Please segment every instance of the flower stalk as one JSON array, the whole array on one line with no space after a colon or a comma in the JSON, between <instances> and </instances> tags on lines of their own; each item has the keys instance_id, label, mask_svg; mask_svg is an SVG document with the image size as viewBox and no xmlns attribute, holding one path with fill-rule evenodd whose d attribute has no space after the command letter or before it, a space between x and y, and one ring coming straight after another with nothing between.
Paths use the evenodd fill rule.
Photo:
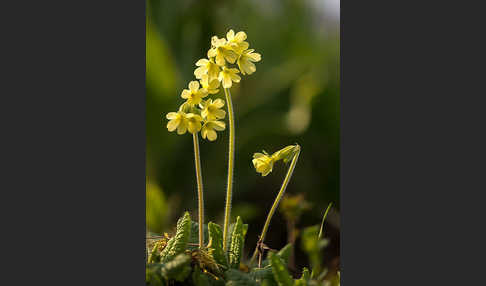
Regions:
<instances>
[{"instance_id":1,"label":"flower stalk","mask_svg":"<svg viewBox=\"0 0 486 286\"><path fill-rule=\"evenodd\" d=\"M231 94L229 88L224 88L226 99L228 111L229 129L229 145L228 168L227 185L226 196L225 211L223 233L223 248L225 252L227 249L227 244L229 228L230 218L231 212L232 194L233 180L234 164L235 142L235 126L233 106L232 101Z\"/></svg>"},{"instance_id":2,"label":"flower stalk","mask_svg":"<svg viewBox=\"0 0 486 286\"><path fill-rule=\"evenodd\" d=\"M290 165L279 192L268 214L260 236L255 250L249 264L251 265L254 261L258 255L262 255L260 249L263 244L267 232L272 218L274 214L277 209L279 204L285 193L287 187L291 178L297 162L300 152L300 146L295 144L294 152L295 152Z\"/></svg>"},{"instance_id":3,"label":"flower stalk","mask_svg":"<svg viewBox=\"0 0 486 286\"><path fill-rule=\"evenodd\" d=\"M198 215L199 237L199 248L201 249L204 245L204 234L203 230L204 220L204 205L203 192L202 171L200 157L200 152L198 134L197 132L193 133L194 152L195 166L197 183L198 203Z\"/></svg>"}]
</instances>

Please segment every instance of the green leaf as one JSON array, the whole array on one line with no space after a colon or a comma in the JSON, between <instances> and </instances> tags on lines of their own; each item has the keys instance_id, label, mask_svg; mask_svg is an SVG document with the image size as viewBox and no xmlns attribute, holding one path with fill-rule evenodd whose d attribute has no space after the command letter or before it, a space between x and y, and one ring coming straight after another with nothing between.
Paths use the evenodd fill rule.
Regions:
<instances>
[{"instance_id":1,"label":"green leaf","mask_svg":"<svg viewBox=\"0 0 486 286\"><path fill-rule=\"evenodd\" d=\"M222 231L220 226L214 223L210 222L208 223L209 241L208 248L210 254L217 263L224 266L224 267L228 268L228 262L225 254L223 248L223 236Z\"/></svg>"},{"instance_id":2,"label":"green leaf","mask_svg":"<svg viewBox=\"0 0 486 286\"><path fill-rule=\"evenodd\" d=\"M284 261L285 265L288 265L288 263L290 256L292 252L292 248L293 248L292 244L288 243L290 244L285 245L276 255L279 257Z\"/></svg>"},{"instance_id":3,"label":"green leaf","mask_svg":"<svg viewBox=\"0 0 486 286\"><path fill-rule=\"evenodd\" d=\"M310 278L310 274L309 270L305 267L304 266L302 273L302 275L300 279L295 280L294 285L295 286L304 286L308 285Z\"/></svg>"},{"instance_id":4,"label":"green leaf","mask_svg":"<svg viewBox=\"0 0 486 286\"><path fill-rule=\"evenodd\" d=\"M238 215L232 234L231 238L231 242L229 250L229 263L231 268L238 269L239 267L243 250L244 242L244 237L245 237L243 224L241 219Z\"/></svg>"},{"instance_id":5,"label":"green leaf","mask_svg":"<svg viewBox=\"0 0 486 286\"><path fill-rule=\"evenodd\" d=\"M213 276L204 274L197 265L194 269L192 276L192 281L195 286L224 286L225 284L223 280L219 278L215 279Z\"/></svg>"},{"instance_id":6,"label":"green leaf","mask_svg":"<svg viewBox=\"0 0 486 286\"><path fill-rule=\"evenodd\" d=\"M191 221L191 234L188 242L192 244L193 245L188 245L187 249L192 250L198 249L199 239L199 226L198 222ZM208 227L205 223L203 226L204 244L205 245L207 244L208 240Z\"/></svg>"},{"instance_id":7,"label":"green leaf","mask_svg":"<svg viewBox=\"0 0 486 286\"><path fill-rule=\"evenodd\" d=\"M147 265L146 270L146 285L149 286L165 286L166 284L164 279L161 275L160 268L161 270L161 264L150 264L152 265Z\"/></svg>"},{"instance_id":8,"label":"green leaf","mask_svg":"<svg viewBox=\"0 0 486 286\"><path fill-rule=\"evenodd\" d=\"M276 255L270 254L270 262L272 269L273 275L279 286L293 286L293 280L281 258Z\"/></svg>"},{"instance_id":9,"label":"green leaf","mask_svg":"<svg viewBox=\"0 0 486 286\"><path fill-rule=\"evenodd\" d=\"M191 219L189 213L185 212L184 216L178 220L177 225L176 235L168 241L167 245L161 253L161 262L165 262L169 261L179 254L183 253L186 249L188 241L190 237L191 231Z\"/></svg>"},{"instance_id":10,"label":"green leaf","mask_svg":"<svg viewBox=\"0 0 486 286\"><path fill-rule=\"evenodd\" d=\"M254 268L249 272L250 277L256 281L258 280L261 281L265 279L272 279L273 281L273 274L271 266L265 266L267 267L259 268Z\"/></svg>"},{"instance_id":11,"label":"green leaf","mask_svg":"<svg viewBox=\"0 0 486 286\"><path fill-rule=\"evenodd\" d=\"M162 276L168 280L174 279L174 280L182 282L187 278L191 271L190 263L192 258L186 254L178 254L175 258L164 264L161 268L161 272Z\"/></svg>"},{"instance_id":12,"label":"green leaf","mask_svg":"<svg viewBox=\"0 0 486 286\"><path fill-rule=\"evenodd\" d=\"M231 223L228 229L228 234L231 235L233 233L236 223ZM246 233L248 229L248 224L243 224L243 233L246 237ZM227 249L230 249L231 243L231 238L227 240Z\"/></svg>"},{"instance_id":13,"label":"green leaf","mask_svg":"<svg viewBox=\"0 0 486 286\"><path fill-rule=\"evenodd\" d=\"M293 246L289 243L290 244L285 245L281 250L276 253L273 254L276 255L284 261L285 265L288 265L289 258L292 251ZM268 259L263 260L262 265L264 267L270 264L268 255L267 258Z\"/></svg>"},{"instance_id":14,"label":"green leaf","mask_svg":"<svg viewBox=\"0 0 486 286\"><path fill-rule=\"evenodd\" d=\"M225 272L225 277L227 281L225 286L257 286L258 284L252 279L250 275L240 271L233 269L229 270Z\"/></svg>"}]
</instances>

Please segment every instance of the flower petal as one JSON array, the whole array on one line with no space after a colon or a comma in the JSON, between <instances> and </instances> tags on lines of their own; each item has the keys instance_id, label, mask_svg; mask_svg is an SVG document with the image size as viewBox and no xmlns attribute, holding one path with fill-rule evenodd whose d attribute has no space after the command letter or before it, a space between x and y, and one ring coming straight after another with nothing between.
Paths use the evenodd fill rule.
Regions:
<instances>
[{"instance_id":1,"label":"flower petal","mask_svg":"<svg viewBox=\"0 0 486 286\"><path fill-rule=\"evenodd\" d=\"M217 131L221 131L225 130L225 122L221 121L212 121L213 125L212 124L213 129Z\"/></svg>"},{"instance_id":2,"label":"flower petal","mask_svg":"<svg viewBox=\"0 0 486 286\"><path fill-rule=\"evenodd\" d=\"M197 66L201 66L208 65L206 64L210 61L207 59L201 59L197 61L195 65Z\"/></svg>"},{"instance_id":3,"label":"flower petal","mask_svg":"<svg viewBox=\"0 0 486 286\"><path fill-rule=\"evenodd\" d=\"M178 117L178 113L174 112L169 112L166 116L166 118L170 120L174 119Z\"/></svg>"},{"instance_id":4,"label":"flower petal","mask_svg":"<svg viewBox=\"0 0 486 286\"><path fill-rule=\"evenodd\" d=\"M219 99L213 100L215 101L211 103L217 108L221 108L223 107L225 103L222 99L218 98Z\"/></svg>"},{"instance_id":5,"label":"flower petal","mask_svg":"<svg viewBox=\"0 0 486 286\"><path fill-rule=\"evenodd\" d=\"M226 37L228 41L230 41L234 39L235 34L233 30L231 29L227 32Z\"/></svg>"},{"instance_id":6,"label":"flower petal","mask_svg":"<svg viewBox=\"0 0 486 286\"><path fill-rule=\"evenodd\" d=\"M181 94L181 96L183 99L187 99L191 97L191 92L189 90L185 89L184 89Z\"/></svg>"},{"instance_id":7,"label":"flower petal","mask_svg":"<svg viewBox=\"0 0 486 286\"><path fill-rule=\"evenodd\" d=\"M236 40L240 42L246 40L247 36L245 32L241 31L237 33L236 32L235 38L234 36L235 40Z\"/></svg>"},{"instance_id":8,"label":"flower petal","mask_svg":"<svg viewBox=\"0 0 486 286\"><path fill-rule=\"evenodd\" d=\"M217 135L216 131L212 130L207 130L207 134L206 135L209 141L215 141L217 139Z\"/></svg>"},{"instance_id":9,"label":"flower petal","mask_svg":"<svg viewBox=\"0 0 486 286\"><path fill-rule=\"evenodd\" d=\"M187 122L185 121L181 121L177 128L177 134L181 135L185 133L186 133L187 129Z\"/></svg>"},{"instance_id":10,"label":"flower petal","mask_svg":"<svg viewBox=\"0 0 486 286\"><path fill-rule=\"evenodd\" d=\"M170 120L167 125L167 127L168 131L172 132L173 131L177 128L180 122L180 119L173 119L175 120Z\"/></svg>"},{"instance_id":11,"label":"flower petal","mask_svg":"<svg viewBox=\"0 0 486 286\"><path fill-rule=\"evenodd\" d=\"M192 93L194 93L198 91L199 87L200 86L198 81L191 81L188 86Z\"/></svg>"}]
</instances>

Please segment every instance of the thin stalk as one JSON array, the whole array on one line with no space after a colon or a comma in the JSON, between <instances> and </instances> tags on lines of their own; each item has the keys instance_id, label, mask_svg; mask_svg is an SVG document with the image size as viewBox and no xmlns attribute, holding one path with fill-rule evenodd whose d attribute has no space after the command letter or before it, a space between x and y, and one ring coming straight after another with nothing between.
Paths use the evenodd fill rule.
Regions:
<instances>
[{"instance_id":1,"label":"thin stalk","mask_svg":"<svg viewBox=\"0 0 486 286\"><path fill-rule=\"evenodd\" d=\"M198 198L198 215L199 237L199 248L201 249L204 245L204 234L203 230L204 220L204 205L203 192L202 171L200 157L200 152L199 145L198 134L196 131L193 135L194 151L195 164L197 184Z\"/></svg>"},{"instance_id":2,"label":"thin stalk","mask_svg":"<svg viewBox=\"0 0 486 286\"><path fill-rule=\"evenodd\" d=\"M229 228L231 208L232 198L233 175L234 165L235 141L235 125L233 107L230 90L228 88L224 88L226 99L228 111L229 125L229 148L228 165L227 188L226 193L225 214L224 218L223 241L223 248L225 252L227 249L227 245Z\"/></svg>"},{"instance_id":3,"label":"thin stalk","mask_svg":"<svg viewBox=\"0 0 486 286\"><path fill-rule=\"evenodd\" d=\"M281 200L282 199L286 189L291 178L297 162L300 152L300 146L297 145L297 152L294 156L291 163L287 173L285 177L279 192L268 214L261 234L255 250L249 264L251 265L259 252L259 245L263 244L264 240L272 218L275 212L276 211Z\"/></svg>"}]
</instances>

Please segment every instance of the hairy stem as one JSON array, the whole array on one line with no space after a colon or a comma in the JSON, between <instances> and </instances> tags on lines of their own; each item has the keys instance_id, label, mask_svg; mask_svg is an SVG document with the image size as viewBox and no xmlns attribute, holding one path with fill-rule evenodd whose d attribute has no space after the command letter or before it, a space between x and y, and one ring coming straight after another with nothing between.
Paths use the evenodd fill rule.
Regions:
<instances>
[{"instance_id":1,"label":"hairy stem","mask_svg":"<svg viewBox=\"0 0 486 286\"><path fill-rule=\"evenodd\" d=\"M229 228L231 208L232 198L233 175L234 165L235 141L235 127L233 107L230 90L228 88L224 88L225 93L228 111L229 125L229 151L228 166L227 189L226 193L225 214L224 218L223 241L223 248L225 252L227 249L227 245Z\"/></svg>"},{"instance_id":2,"label":"hairy stem","mask_svg":"<svg viewBox=\"0 0 486 286\"><path fill-rule=\"evenodd\" d=\"M294 156L290 165L279 192L268 214L261 234L255 250L249 264L251 265L255 259L259 252L259 245L263 244L268 229L272 218L284 194L289 182L291 178L297 162L300 152L300 146L297 145L297 152Z\"/></svg>"},{"instance_id":3,"label":"hairy stem","mask_svg":"<svg viewBox=\"0 0 486 286\"><path fill-rule=\"evenodd\" d=\"M198 134L196 131L193 135L194 151L195 164L198 194L198 215L199 237L199 248L202 248L204 245L204 235L203 231L204 219L204 208L203 187L202 176L199 145Z\"/></svg>"}]
</instances>

